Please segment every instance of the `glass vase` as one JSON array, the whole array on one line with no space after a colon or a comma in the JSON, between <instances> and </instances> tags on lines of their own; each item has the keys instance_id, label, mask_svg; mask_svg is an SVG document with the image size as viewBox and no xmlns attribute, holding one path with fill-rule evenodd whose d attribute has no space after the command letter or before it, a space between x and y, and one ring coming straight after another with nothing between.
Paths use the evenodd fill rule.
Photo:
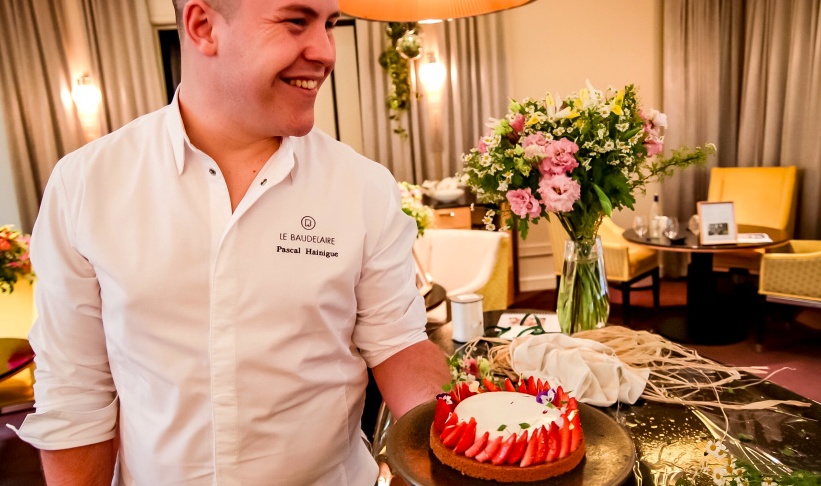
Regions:
<instances>
[{"instance_id":1,"label":"glass vase","mask_svg":"<svg viewBox=\"0 0 821 486\"><path fill-rule=\"evenodd\" d=\"M592 329L604 326L609 316L609 294L605 271L601 239L597 236L594 240L566 241L563 268L558 293L557 310L562 332L569 335L579 331Z\"/></svg>"}]
</instances>

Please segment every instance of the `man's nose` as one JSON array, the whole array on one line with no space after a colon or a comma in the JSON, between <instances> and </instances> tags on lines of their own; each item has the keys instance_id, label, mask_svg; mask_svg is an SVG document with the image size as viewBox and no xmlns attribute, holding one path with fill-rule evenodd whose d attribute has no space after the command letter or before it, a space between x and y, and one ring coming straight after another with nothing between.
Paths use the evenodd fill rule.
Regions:
<instances>
[{"instance_id":1,"label":"man's nose","mask_svg":"<svg viewBox=\"0 0 821 486\"><path fill-rule=\"evenodd\" d=\"M335 43L332 31L327 29L318 30L313 34L311 40L304 53L305 57L310 61L319 62L326 66L333 66L335 62L336 56Z\"/></svg>"}]
</instances>

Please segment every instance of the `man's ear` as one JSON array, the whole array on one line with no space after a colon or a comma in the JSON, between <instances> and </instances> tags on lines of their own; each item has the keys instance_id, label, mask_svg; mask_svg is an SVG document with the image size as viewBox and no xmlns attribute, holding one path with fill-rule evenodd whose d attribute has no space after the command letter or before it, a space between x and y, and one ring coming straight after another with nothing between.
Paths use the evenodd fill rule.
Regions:
<instances>
[{"instance_id":1,"label":"man's ear","mask_svg":"<svg viewBox=\"0 0 821 486\"><path fill-rule=\"evenodd\" d=\"M202 0L190 0L185 5L182 16L182 20L186 35L192 46L206 56L214 56L217 52L217 43L213 30L216 18L219 14L206 3Z\"/></svg>"}]
</instances>

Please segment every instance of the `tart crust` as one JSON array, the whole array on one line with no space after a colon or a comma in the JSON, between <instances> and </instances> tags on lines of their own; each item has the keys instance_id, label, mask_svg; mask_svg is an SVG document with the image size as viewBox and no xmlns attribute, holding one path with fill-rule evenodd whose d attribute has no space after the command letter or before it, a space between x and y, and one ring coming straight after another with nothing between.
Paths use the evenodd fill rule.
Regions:
<instances>
[{"instance_id":1,"label":"tart crust","mask_svg":"<svg viewBox=\"0 0 821 486\"><path fill-rule=\"evenodd\" d=\"M432 425L431 424L430 435L430 445L437 458L443 463L471 477L482 479L494 480L502 482L525 482L542 480L568 472L577 466L585 456L585 441L583 433L577 448L567 456L558 460L533 466L521 467L517 465L495 465L489 462L479 462L472 458L468 458L463 455L457 454L451 449L445 446Z\"/></svg>"}]
</instances>

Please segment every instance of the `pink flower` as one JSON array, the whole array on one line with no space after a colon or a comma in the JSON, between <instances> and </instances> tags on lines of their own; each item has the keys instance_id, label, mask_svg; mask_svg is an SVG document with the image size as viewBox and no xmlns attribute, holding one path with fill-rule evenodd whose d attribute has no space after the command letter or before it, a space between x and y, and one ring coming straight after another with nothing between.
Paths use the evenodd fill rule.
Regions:
<instances>
[{"instance_id":1,"label":"pink flower","mask_svg":"<svg viewBox=\"0 0 821 486\"><path fill-rule=\"evenodd\" d=\"M518 133L522 132L524 128L525 118L523 114L516 114L510 122L510 126Z\"/></svg>"},{"instance_id":2,"label":"pink flower","mask_svg":"<svg viewBox=\"0 0 821 486\"><path fill-rule=\"evenodd\" d=\"M541 213L541 206L538 200L533 196L530 188L513 190L507 192L506 197L511 207L511 211L519 217L522 218L531 217L529 218L537 219Z\"/></svg>"},{"instance_id":3,"label":"pink flower","mask_svg":"<svg viewBox=\"0 0 821 486\"><path fill-rule=\"evenodd\" d=\"M483 154L487 153L488 147L486 140L490 140L492 141L495 134L493 130L490 130L487 134L480 138L478 145L478 151Z\"/></svg>"},{"instance_id":4,"label":"pink flower","mask_svg":"<svg viewBox=\"0 0 821 486\"><path fill-rule=\"evenodd\" d=\"M526 136L522 142L522 146L524 150L524 157L529 159L536 158L543 158L546 154L546 148L548 144L548 140L540 133L536 133Z\"/></svg>"},{"instance_id":5,"label":"pink flower","mask_svg":"<svg viewBox=\"0 0 821 486\"><path fill-rule=\"evenodd\" d=\"M545 174L540 181L538 190L547 211L552 212L567 212L572 210L574 202L580 198L580 184L565 174Z\"/></svg>"},{"instance_id":6,"label":"pink flower","mask_svg":"<svg viewBox=\"0 0 821 486\"><path fill-rule=\"evenodd\" d=\"M647 150L647 156L649 157L661 153L663 150L663 142L659 140L653 138L649 138L644 141L644 145Z\"/></svg>"},{"instance_id":7,"label":"pink flower","mask_svg":"<svg viewBox=\"0 0 821 486\"><path fill-rule=\"evenodd\" d=\"M480 373L476 359L470 359L466 360L465 365L466 369L466 373L475 377L478 378L480 377Z\"/></svg>"},{"instance_id":8,"label":"pink flower","mask_svg":"<svg viewBox=\"0 0 821 486\"><path fill-rule=\"evenodd\" d=\"M578 145L565 138L556 141L552 141L547 145L545 158L541 160L540 168L543 174L563 174L571 171L579 165L574 155L579 149Z\"/></svg>"}]
</instances>

